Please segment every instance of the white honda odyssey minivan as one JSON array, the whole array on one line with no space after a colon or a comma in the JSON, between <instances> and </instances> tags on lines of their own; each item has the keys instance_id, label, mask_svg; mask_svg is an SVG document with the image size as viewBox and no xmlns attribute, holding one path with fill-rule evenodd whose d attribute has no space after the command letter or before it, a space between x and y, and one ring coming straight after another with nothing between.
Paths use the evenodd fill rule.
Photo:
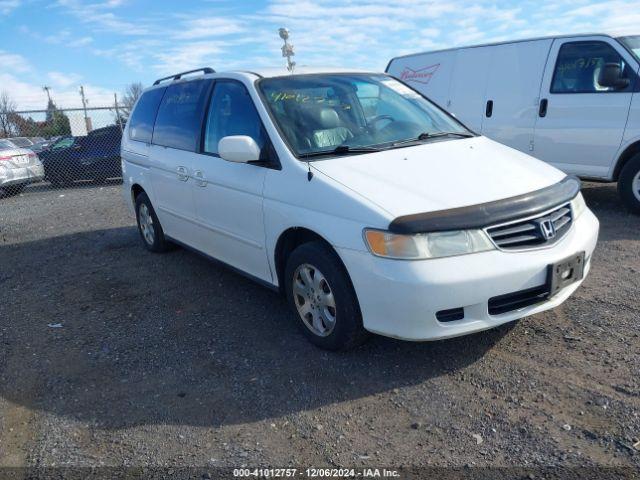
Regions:
<instances>
[{"instance_id":1,"label":"white honda odyssey minivan","mask_svg":"<svg viewBox=\"0 0 640 480\"><path fill-rule=\"evenodd\" d=\"M189 247L284 293L306 336L316 345L333 350L351 348L365 339L368 332L409 340L436 340L480 331L558 306L576 290L589 271L598 233L598 220L585 205L577 179L527 155L476 134L407 85L385 74L335 70L307 70L216 73L207 67L158 80L138 99L122 138L124 198L135 214L143 243L149 251L164 252L172 242Z\"/></svg>"}]
</instances>

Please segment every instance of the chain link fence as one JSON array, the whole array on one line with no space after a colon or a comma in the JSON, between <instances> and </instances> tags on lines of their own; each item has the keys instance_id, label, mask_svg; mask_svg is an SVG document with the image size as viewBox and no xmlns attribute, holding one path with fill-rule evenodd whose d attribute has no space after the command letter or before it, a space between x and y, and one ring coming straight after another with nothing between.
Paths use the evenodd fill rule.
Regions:
<instances>
[{"instance_id":1,"label":"chain link fence","mask_svg":"<svg viewBox=\"0 0 640 480\"><path fill-rule=\"evenodd\" d=\"M0 199L19 194L25 190L72 188L83 185L121 180L120 146L122 133L126 120L126 112L124 108L115 105L110 107L19 111L0 114Z\"/></svg>"}]
</instances>

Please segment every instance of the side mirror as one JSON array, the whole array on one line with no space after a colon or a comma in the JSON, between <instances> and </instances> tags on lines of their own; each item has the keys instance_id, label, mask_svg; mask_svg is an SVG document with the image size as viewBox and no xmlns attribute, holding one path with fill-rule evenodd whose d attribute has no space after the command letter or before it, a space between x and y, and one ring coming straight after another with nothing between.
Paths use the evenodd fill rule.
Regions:
<instances>
[{"instance_id":1,"label":"side mirror","mask_svg":"<svg viewBox=\"0 0 640 480\"><path fill-rule=\"evenodd\" d=\"M227 136L222 138L218 144L218 152L221 158L231 162L242 163L246 163L259 160L260 154L260 148L254 139L248 136L240 135L236 136Z\"/></svg>"},{"instance_id":2,"label":"side mirror","mask_svg":"<svg viewBox=\"0 0 640 480\"><path fill-rule=\"evenodd\" d=\"M598 84L603 87L619 90L628 87L630 82L628 78L621 77L623 73L620 64L616 63L605 63L601 69L598 79Z\"/></svg>"}]
</instances>

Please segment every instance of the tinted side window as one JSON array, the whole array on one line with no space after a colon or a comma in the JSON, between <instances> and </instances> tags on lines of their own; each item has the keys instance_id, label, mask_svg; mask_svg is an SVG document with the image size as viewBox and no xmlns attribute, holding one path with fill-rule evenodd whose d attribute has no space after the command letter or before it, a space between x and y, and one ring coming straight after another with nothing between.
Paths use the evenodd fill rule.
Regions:
<instances>
[{"instance_id":1,"label":"tinted side window","mask_svg":"<svg viewBox=\"0 0 640 480\"><path fill-rule=\"evenodd\" d=\"M604 86L599 83L601 73L604 65L614 63L619 65L623 78L629 78L629 68L619 54L608 43L595 41L591 42L572 42L563 44L559 51L552 82L551 93L594 93L614 91L612 87Z\"/></svg>"},{"instance_id":2,"label":"tinted side window","mask_svg":"<svg viewBox=\"0 0 640 480\"><path fill-rule=\"evenodd\" d=\"M218 81L215 86L208 112L204 141L204 152L218 154L218 143L221 138L232 135L244 135L252 137L263 151L266 143L266 136L260 119L253 102L247 90L241 83L232 81Z\"/></svg>"},{"instance_id":3,"label":"tinted side window","mask_svg":"<svg viewBox=\"0 0 640 480\"><path fill-rule=\"evenodd\" d=\"M174 84L168 87L159 108L153 133L153 143L159 145L190 151L195 151L200 137L202 114L210 81L204 80L197 80L183 83Z\"/></svg>"},{"instance_id":4,"label":"tinted side window","mask_svg":"<svg viewBox=\"0 0 640 480\"><path fill-rule=\"evenodd\" d=\"M131 139L146 142L151 142L155 118L157 113L159 105L166 88L159 88L143 93L129 119L130 126L129 129Z\"/></svg>"}]
</instances>

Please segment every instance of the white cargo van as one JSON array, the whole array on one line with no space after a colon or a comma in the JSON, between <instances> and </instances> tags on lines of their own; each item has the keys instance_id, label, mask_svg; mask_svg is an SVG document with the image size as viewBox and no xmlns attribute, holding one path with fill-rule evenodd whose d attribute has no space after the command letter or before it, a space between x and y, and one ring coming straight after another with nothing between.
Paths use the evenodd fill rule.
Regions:
<instances>
[{"instance_id":1,"label":"white cargo van","mask_svg":"<svg viewBox=\"0 0 640 480\"><path fill-rule=\"evenodd\" d=\"M470 128L504 144L537 157L565 171L585 178L617 182L621 198L634 211L640 213L640 83L638 79L640 64L640 36L618 36L601 34L541 38L476 46L409 55L392 59L387 68L388 72L451 112Z\"/></svg>"}]
</instances>

